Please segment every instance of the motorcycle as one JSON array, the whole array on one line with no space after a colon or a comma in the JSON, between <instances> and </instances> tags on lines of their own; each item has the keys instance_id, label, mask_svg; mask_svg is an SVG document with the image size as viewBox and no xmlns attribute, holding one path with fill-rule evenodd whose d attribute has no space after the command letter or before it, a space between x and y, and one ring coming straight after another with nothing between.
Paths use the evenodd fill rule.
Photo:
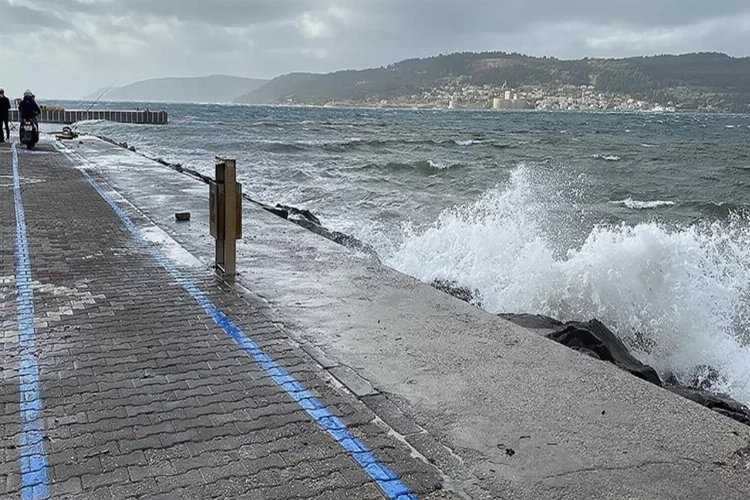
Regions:
<instances>
[{"instance_id":1,"label":"motorcycle","mask_svg":"<svg viewBox=\"0 0 750 500\"><path fill-rule=\"evenodd\" d=\"M38 126L30 119L27 118L22 121L20 129L20 140L22 144L26 145L28 149L32 149L39 141L39 133Z\"/></svg>"}]
</instances>

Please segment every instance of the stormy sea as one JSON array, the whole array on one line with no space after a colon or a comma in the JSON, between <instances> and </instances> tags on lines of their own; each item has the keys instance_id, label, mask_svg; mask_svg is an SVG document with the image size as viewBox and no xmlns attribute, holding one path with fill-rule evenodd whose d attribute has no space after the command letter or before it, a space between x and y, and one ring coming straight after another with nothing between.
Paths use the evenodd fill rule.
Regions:
<instances>
[{"instance_id":1,"label":"stormy sea","mask_svg":"<svg viewBox=\"0 0 750 500\"><path fill-rule=\"evenodd\" d=\"M638 359L655 367L661 375L687 376L704 366L717 371L710 388L750 404L750 116L664 113L615 114L311 108L119 103L98 103L98 108L166 108L170 114L169 126L124 125L101 122L81 123L80 130L127 142L142 152L212 175L215 154L236 155L245 192L258 201L309 209L329 228L355 236L374 247L383 263L429 283L442 279L473 291L472 300L492 313L536 313L565 321L597 318L614 330ZM82 103L60 103L72 109Z\"/></svg>"}]
</instances>

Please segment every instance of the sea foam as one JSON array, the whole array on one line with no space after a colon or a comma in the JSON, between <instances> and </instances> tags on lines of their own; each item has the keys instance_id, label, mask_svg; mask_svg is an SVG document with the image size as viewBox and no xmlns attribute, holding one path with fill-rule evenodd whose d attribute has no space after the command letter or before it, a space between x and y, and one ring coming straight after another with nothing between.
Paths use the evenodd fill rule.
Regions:
<instances>
[{"instance_id":1,"label":"sea foam","mask_svg":"<svg viewBox=\"0 0 750 500\"><path fill-rule=\"evenodd\" d=\"M634 225L602 225L595 227L574 246L566 246L560 236L575 229L575 218L559 219L561 204L568 204L568 212L575 212L576 197L563 194L576 191L553 177L530 167L518 167L506 184L487 191L476 203L445 210L434 223L425 227L404 226L403 239L386 258L387 264L429 283L436 279L454 281L480 293L482 306L490 312L523 312L547 315L563 320L586 320L596 317L612 327L643 361L652 364L664 375L672 373L685 378L704 365L715 367L723 375L713 388L750 403L750 252L750 221L736 214L725 221L680 227L649 223Z\"/></svg>"},{"instance_id":2,"label":"sea foam","mask_svg":"<svg viewBox=\"0 0 750 500\"><path fill-rule=\"evenodd\" d=\"M624 206L630 209L637 210L642 210L653 209L671 206L675 206L675 202L671 201L653 200L655 201L641 201L635 200L631 197L623 200L610 202L611 204L620 205Z\"/></svg>"}]
</instances>

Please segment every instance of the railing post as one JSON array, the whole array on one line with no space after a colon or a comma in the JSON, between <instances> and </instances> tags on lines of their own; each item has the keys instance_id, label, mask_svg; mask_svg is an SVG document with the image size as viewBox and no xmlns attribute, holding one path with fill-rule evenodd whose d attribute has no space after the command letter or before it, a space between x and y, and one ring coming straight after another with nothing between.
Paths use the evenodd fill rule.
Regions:
<instances>
[{"instance_id":1,"label":"railing post","mask_svg":"<svg viewBox=\"0 0 750 500\"><path fill-rule=\"evenodd\" d=\"M217 157L215 164L215 180L209 183L210 227L211 234L215 239L215 267L226 276L236 276L236 240L241 238L242 199L241 184L236 182L236 160L232 158Z\"/></svg>"}]
</instances>

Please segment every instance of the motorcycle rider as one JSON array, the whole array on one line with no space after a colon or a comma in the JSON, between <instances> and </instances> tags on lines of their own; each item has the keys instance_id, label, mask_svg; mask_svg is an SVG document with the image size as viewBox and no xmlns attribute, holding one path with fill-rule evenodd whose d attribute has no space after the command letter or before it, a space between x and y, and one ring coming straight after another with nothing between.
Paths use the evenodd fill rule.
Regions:
<instances>
[{"instance_id":1,"label":"motorcycle rider","mask_svg":"<svg viewBox=\"0 0 750 500\"><path fill-rule=\"evenodd\" d=\"M0 143L5 142L5 140L10 141L9 114L11 107L10 100L6 97L2 88L0 88ZM3 132L2 128L4 123L5 130L5 135Z\"/></svg>"},{"instance_id":2,"label":"motorcycle rider","mask_svg":"<svg viewBox=\"0 0 750 500\"><path fill-rule=\"evenodd\" d=\"M41 114L41 110L35 100L35 96L28 88L24 93L23 99L19 105L19 115L21 123L26 119L31 120L34 124L37 133L38 135L39 129L37 119L37 115Z\"/></svg>"}]
</instances>

